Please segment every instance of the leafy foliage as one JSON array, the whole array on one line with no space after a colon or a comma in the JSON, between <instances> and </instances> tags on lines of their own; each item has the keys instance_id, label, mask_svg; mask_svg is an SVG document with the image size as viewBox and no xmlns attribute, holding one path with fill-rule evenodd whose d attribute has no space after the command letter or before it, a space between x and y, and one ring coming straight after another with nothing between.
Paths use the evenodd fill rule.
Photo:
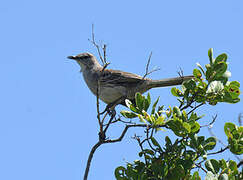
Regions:
<instances>
[{"instance_id":1,"label":"leafy foliage","mask_svg":"<svg viewBox=\"0 0 243 180\"><path fill-rule=\"evenodd\" d=\"M180 179L197 180L201 179L198 171L195 171L195 167L202 170L206 173L206 179L243 179L243 172L239 172L236 162L231 160L230 161L210 159L207 158L212 154L221 153L228 148L234 154L243 154L243 126L239 127L232 123L226 123L224 129L226 135L228 139L228 146L223 150L213 153L209 153L215 148L217 140L213 137L207 137L197 135L202 127L197 121L204 117L195 111L204 104L215 105L221 102L232 103L236 103L240 101L240 83L236 81L228 81L231 74L228 70L227 55L223 53L214 59L212 49L209 49L208 54L210 63L205 65L205 69L199 64L197 64L198 68L193 70L193 74L195 78L183 83L181 89L175 87L171 89L172 95L178 98L179 106L165 108L165 106L157 106L159 98L152 104L149 92L147 97L137 93L135 97L135 105L126 99L126 104L130 111L121 111L122 116L129 119L138 118L142 124L146 124L146 138L142 140L140 137L135 136L141 149L139 156L144 158L144 162L136 159L133 163L127 163L126 167L120 166L116 168L115 173L116 180L141 179L141 180L154 179L178 180ZM177 138L173 143L167 135L164 140L154 138L154 133L164 129L171 130ZM151 107L151 113L148 112L149 107ZM145 142L147 145L145 149Z\"/></svg>"}]
</instances>

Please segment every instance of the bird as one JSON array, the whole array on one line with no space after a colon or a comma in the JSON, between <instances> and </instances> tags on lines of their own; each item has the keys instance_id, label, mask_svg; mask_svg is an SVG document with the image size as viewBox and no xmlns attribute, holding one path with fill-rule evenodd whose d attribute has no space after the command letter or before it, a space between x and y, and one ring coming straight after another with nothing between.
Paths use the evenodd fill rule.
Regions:
<instances>
[{"instance_id":1,"label":"bird","mask_svg":"<svg viewBox=\"0 0 243 180\"><path fill-rule=\"evenodd\" d=\"M153 88L181 85L183 82L194 78L194 75L176 77L157 80L151 80L153 79L143 77L139 75L128 72L118 70L108 69L104 68L98 61L94 55L88 52L84 52L74 56L67 56L68 59L74 60L78 63L81 68L80 72L82 72L85 81L88 87L94 95L100 99L107 104L106 110L113 109L120 104L126 106L125 100L128 99L134 103L135 101L135 94L138 92L142 94L149 90Z\"/></svg>"}]
</instances>

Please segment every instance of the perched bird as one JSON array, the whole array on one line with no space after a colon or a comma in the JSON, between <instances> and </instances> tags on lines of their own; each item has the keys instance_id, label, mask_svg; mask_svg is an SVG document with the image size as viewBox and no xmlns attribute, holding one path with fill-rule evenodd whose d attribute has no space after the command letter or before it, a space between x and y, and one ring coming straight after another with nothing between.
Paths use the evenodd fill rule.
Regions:
<instances>
[{"instance_id":1,"label":"perched bird","mask_svg":"<svg viewBox=\"0 0 243 180\"><path fill-rule=\"evenodd\" d=\"M74 60L80 65L83 76L86 83L89 88L93 94L97 96L98 85L99 83L99 98L108 105L107 108L114 109L115 106L119 104L125 105L125 99L130 99L133 103L137 92L143 93L153 88L171 86L175 85L179 85L183 83L183 81L189 80L194 78L194 76L184 76L172 78L163 79L159 80L153 80L148 78L144 78L138 75L132 73L120 71L120 70L105 69L100 65L95 56L90 53L82 53L75 56L68 56L67 58Z\"/></svg>"}]
</instances>

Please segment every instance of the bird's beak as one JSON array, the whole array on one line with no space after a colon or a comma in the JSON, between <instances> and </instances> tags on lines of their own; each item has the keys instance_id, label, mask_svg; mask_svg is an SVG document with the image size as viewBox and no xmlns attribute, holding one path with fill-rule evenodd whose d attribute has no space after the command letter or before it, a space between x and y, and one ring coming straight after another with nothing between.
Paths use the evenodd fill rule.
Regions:
<instances>
[{"instance_id":1,"label":"bird's beak","mask_svg":"<svg viewBox=\"0 0 243 180\"><path fill-rule=\"evenodd\" d=\"M76 60L76 56L68 56L67 58L69 59Z\"/></svg>"}]
</instances>

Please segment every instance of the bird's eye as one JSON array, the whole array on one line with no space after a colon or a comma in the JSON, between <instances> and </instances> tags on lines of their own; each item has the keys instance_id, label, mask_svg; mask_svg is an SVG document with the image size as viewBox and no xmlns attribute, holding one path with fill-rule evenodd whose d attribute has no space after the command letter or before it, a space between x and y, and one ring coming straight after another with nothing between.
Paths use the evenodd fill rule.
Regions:
<instances>
[{"instance_id":1,"label":"bird's eye","mask_svg":"<svg viewBox=\"0 0 243 180\"><path fill-rule=\"evenodd\" d=\"M86 59L90 57L87 55L85 55L81 58Z\"/></svg>"}]
</instances>

